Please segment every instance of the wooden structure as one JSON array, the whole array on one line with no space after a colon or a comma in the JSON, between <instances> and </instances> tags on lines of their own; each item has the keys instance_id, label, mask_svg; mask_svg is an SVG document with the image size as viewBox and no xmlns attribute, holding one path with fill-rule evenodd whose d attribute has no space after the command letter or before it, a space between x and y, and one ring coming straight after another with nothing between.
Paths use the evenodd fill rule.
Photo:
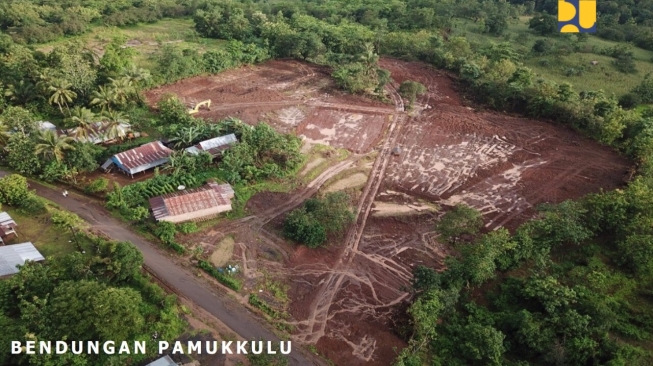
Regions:
<instances>
[{"instance_id":1,"label":"wooden structure","mask_svg":"<svg viewBox=\"0 0 653 366\"><path fill-rule=\"evenodd\" d=\"M4 244L5 242L18 236L15 230L17 224L10 216L7 212L0 212L0 244Z\"/></svg>"}]
</instances>

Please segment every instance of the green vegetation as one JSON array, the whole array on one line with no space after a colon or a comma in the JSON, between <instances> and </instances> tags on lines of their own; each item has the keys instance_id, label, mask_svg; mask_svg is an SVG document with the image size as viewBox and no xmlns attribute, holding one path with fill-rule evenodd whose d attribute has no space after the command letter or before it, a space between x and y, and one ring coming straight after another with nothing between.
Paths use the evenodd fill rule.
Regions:
<instances>
[{"instance_id":1,"label":"green vegetation","mask_svg":"<svg viewBox=\"0 0 653 366\"><path fill-rule=\"evenodd\" d=\"M347 226L353 222L354 216L349 203L350 199L346 193L340 192L332 192L327 194L322 198L313 198L306 201L303 206L292 211L288 214L284 222L284 235L289 238L312 248L318 247L326 242L327 236L340 234L345 230Z\"/></svg>"},{"instance_id":2,"label":"green vegetation","mask_svg":"<svg viewBox=\"0 0 653 366\"><path fill-rule=\"evenodd\" d=\"M253 293L249 295L248 302L251 305L259 309L264 313L273 319L277 319L281 317L281 314L270 306L264 301L260 300L256 294Z\"/></svg>"},{"instance_id":3,"label":"green vegetation","mask_svg":"<svg viewBox=\"0 0 653 366\"><path fill-rule=\"evenodd\" d=\"M162 289L150 282L140 272L143 262L142 254L131 243L107 241L83 231L82 222L77 216L51 207L51 220L55 226L45 226L41 215L28 225L29 218L19 214L15 217L20 223L21 235L31 239L34 231L39 231L39 240L34 242L48 259L41 263L27 262L18 273L0 283L0 322L2 326L0 363L16 365L22 364L41 365L86 365L133 364L141 362L155 355L153 349L146 355L75 355L71 353L64 355L13 355L10 351L10 341L68 340L83 341L117 341L148 340L155 332L161 340L173 340L183 332L185 325L178 315L175 297L166 295ZM70 245L60 243L71 237L58 232L56 226L71 231L73 239L81 246L78 251L72 252Z\"/></svg>"},{"instance_id":4,"label":"green vegetation","mask_svg":"<svg viewBox=\"0 0 653 366\"><path fill-rule=\"evenodd\" d=\"M198 261L198 266L205 271L218 280L219 282L235 291L239 291L242 287L241 281L234 277L230 274L225 274L219 271L215 268L208 262L203 260Z\"/></svg>"},{"instance_id":5,"label":"green vegetation","mask_svg":"<svg viewBox=\"0 0 653 366\"><path fill-rule=\"evenodd\" d=\"M619 1L599 2L598 36L558 34L555 23L556 1L526 2L431 2L422 0L237 2L229 0L172 1L67 2L63 5L24 0L0 4L0 156L2 163L23 174L75 184L79 174L93 170L110 152L37 131L36 120L50 119L60 127L73 127L84 133L94 121L107 123L115 138L122 142L117 125L138 117L139 126L171 139L181 149L205 137L235 132L241 143L225 153L218 168L201 159L175 154L167 176L130 188L115 187L107 203L132 220L143 220L148 213L132 202L144 203L151 195L166 191L183 176L199 185L212 178L233 183L236 189L235 216L242 214L247 197L257 190L277 187L281 179L297 171L302 160L296 138L276 133L264 123L252 128L230 118L215 124L189 117L182 103L168 99L161 103L159 119L148 118L140 92L146 87L284 56L331 67L335 83L347 91L383 98L383 87L393 75L377 66L379 54L420 61L451 72L472 99L489 107L557 121L622 152L636 162L639 175L626 189L591 196L580 202L542 207L538 219L525 224L511 235L504 229L480 236L477 213L457 207L437 225L442 235L455 243L459 255L449 259L447 271L439 274L425 268L415 270L415 299L407 314L412 320L409 345L396 363L402 365L431 364L649 364L652 335L650 289L653 258L650 201L653 184L653 113L637 104L653 102L650 74L653 70L653 28L651 3ZM317 247L352 222L347 198L313 199L288 215L283 229L288 238ZM146 44L134 51L122 47L128 35L150 31L161 34L161 40L184 42ZM89 26L93 23L125 25L154 21L163 17L193 16L193 20L168 20L158 25L140 25L120 30ZM157 237L175 249L177 226L164 224L155 227ZM75 290L65 280L52 296L52 304L60 304ZM103 285L80 283L78 298L107 291ZM29 194L15 203L27 212L44 210ZM418 84L404 83L401 93L412 103L422 91ZM21 309L10 314L26 324L44 314ZM61 42L63 35L79 35L93 28L84 38L89 44ZM22 44L55 40L39 53ZM89 49L100 44L104 55L98 57ZM3 200L13 199L13 189L6 188ZM119 295L138 303L133 292ZM95 333L130 331L98 328ZM113 299L98 296L87 304ZM124 316L140 323L134 312ZM12 301L13 308L24 306L24 302ZM274 360L251 360L271 365ZM112 149L125 150L128 143ZM40 329L29 329L41 337Z\"/></svg>"},{"instance_id":6,"label":"green vegetation","mask_svg":"<svg viewBox=\"0 0 653 366\"><path fill-rule=\"evenodd\" d=\"M415 101L417 97L425 93L426 91L426 87L420 83L411 80L407 80L402 82L398 90L401 96L409 101L408 107L411 107Z\"/></svg>"},{"instance_id":7,"label":"green vegetation","mask_svg":"<svg viewBox=\"0 0 653 366\"><path fill-rule=\"evenodd\" d=\"M424 360L445 364L556 364L585 365L589 363L644 365L653 361L650 345L653 329L650 297L653 253L651 249L651 228L642 226L643 217L651 217L649 178L637 178L626 190L592 195L581 201L542 206L538 218L519 227L512 237L504 228L459 244L460 256L447 258L447 270L439 273L424 267L416 269L413 287L417 298L408 311L412 323L411 346L402 353L396 365L420 364Z\"/></svg>"},{"instance_id":8,"label":"green vegetation","mask_svg":"<svg viewBox=\"0 0 653 366\"><path fill-rule=\"evenodd\" d=\"M436 226L436 230L440 233L443 238L448 241L455 244L458 239L465 236L475 236L483 226L483 220L480 212L463 204L457 204L452 210L445 213Z\"/></svg>"}]
</instances>

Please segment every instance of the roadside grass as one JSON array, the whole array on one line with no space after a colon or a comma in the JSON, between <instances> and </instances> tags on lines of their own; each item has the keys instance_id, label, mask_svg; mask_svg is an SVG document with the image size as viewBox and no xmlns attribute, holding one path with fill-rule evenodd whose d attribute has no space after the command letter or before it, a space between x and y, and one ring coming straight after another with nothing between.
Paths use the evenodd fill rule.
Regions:
<instances>
[{"instance_id":1,"label":"roadside grass","mask_svg":"<svg viewBox=\"0 0 653 366\"><path fill-rule=\"evenodd\" d=\"M32 242L34 245L44 257L53 256L63 256L75 252L77 249L73 236L70 231L56 227L51 221L51 215L49 211L41 214L26 214L17 209L4 205L0 211L5 211L16 221L17 225L16 230L18 237L7 241L6 244L15 244L27 242ZM86 240L84 235L76 235L82 245Z\"/></svg>"},{"instance_id":2,"label":"roadside grass","mask_svg":"<svg viewBox=\"0 0 653 366\"><path fill-rule=\"evenodd\" d=\"M603 90L607 95L614 94L618 97L628 92L639 83L646 74L653 71L653 52L630 45L638 72L633 74L625 74L618 71L611 64L613 58L598 54L599 50L625 44L606 40L590 35L588 40L582 44L582 51L563 56L548 55L544 56L536 56L531 53L532 46L538 40L547 38L558 44L567 43L576 36L545 37L534 34L528 28L529 17L523 16L518 21L510 23L508 29L504 35L499 37L481 33L478 24L466 19L454 19L453 35L463 36L477 47L485 47L491 43L510 42L518 53L523 56L522 61L525 65L534 70L539 77L559 83L567 82L573 85L576 91ZM578 76L567 76L567 72L571 69L582 70L582 74ZM591 61L599 61L597 66L591 65Z\"/></svg>"}]
</instances>

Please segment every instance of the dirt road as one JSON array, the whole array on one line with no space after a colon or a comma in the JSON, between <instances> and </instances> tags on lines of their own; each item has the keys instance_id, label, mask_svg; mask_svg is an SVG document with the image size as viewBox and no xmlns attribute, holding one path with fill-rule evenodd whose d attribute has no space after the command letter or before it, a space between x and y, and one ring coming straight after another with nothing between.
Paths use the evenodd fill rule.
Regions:
<instances>
[{"instance_id":1,"label":"dirt road","mask_svg":"<svg viewBox=\"0 0 653 366\"><path fill-rule=\"evenodd\" d=\"M182 296L192 301L219 319L236 333L246 339L260 339L276 341L280 339L270 331L240 304L226 295L218 292L200 281L190 272L176 265L169 256L138 235L129 230L127 225L114 218L100 205L84 197L72 194L65 198L60 191L30 181L30 186L38 195L56 203L67 210L75 213L88 222L93 228L98 230L115 240L132 242L143 254L144 265L161 280L174 289ZM322 365L321 360L306 354L295 345L290 356L291 365ZM5 176L6 172L0 171L0 177Z\"/></svg>"}]
</instances>

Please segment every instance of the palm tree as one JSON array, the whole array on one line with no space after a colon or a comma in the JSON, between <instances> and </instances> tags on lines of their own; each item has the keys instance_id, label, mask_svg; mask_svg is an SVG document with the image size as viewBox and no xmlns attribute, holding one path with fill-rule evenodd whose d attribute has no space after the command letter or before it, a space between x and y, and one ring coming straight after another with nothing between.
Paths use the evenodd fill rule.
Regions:
<instances>
[{"instance_id":1,"label":"palm tree","mask_svg":"<svg viewBox=\"0 0 653 366\"><path fill-rule=\"evenodd\" d=\"M35 146L35 151L37 155L42 155L47 159L55 158L57 162L61 162L64 156L64 151L69 150L75 150L72 145L73 139L67 136L59 136L54 132L50 130L44 130L39 133L38 140L39 143Z\"/></svg>"},{"instance_id":2,"label":"palm tree","mask_svg":"<svg viewBox=\"0 0 653 366\"><path fill-rule=\"evenodd\" d=\"M124 113L117 111L108 111L102 115L106 118L105 131L108 138L113 139L121 139L125 137L125 130L121 128L121 124L128 124L129 120Z\"/></svg>"},{"instance_id":3,"label":"palm tree","mask_svg":"<svg viewBox=\"0 0 653 366\"><path fill-rule=\"evenodd\" d=\"M359 57L360 61L365 65L367 75L371 75L371 73L375 71L379 58L378 54L375 53L373 44L367 43L366 42L364 52Z\"/></svg>"},{"instance_id":4,"label":"palm tree","mask_svg":"<svg viewBox=\"0 0 653 366\"><path fill-rule=\"evenodd\" d=\"M202 133L202 128L195 126L189 126L191 127L182 128L178 129L171 140L176 142L174 146L178 148L182 146L189 146L199 139Z\"/></svg>"},{"instance_id":5,"label":"palm tree","mask_svg":"<svg viewBox=\"0 0 653 366\"><path fill-rule=\"evenodd\" d=\"M106 110L111 111L111 107L115 102L115 97L114 92L112 88L105 88L101 85L98 90L93 92L93 97L94 97L91 101L90 105L96 105L100 106L102 113Z\"/></svg>"},{"instance_id":6,"label":"palm tree","mask_svg":"<svg viewBox=\"0 0 653 366\"><path fill-rule=\"evenodd\" d=\"M111 82L111 88L114 96L114 100L115 104L121 106L126 104L129 100L130 96L134 94L135 90L130 79L124 77L119 79L114 79L108 78Z\"/></svg>"},{"instance_id":7,"label":"palm tree","mask_svg":"<svg viewBox=\"0 0 653 366\"><path fill-rule=\"evenodd\" d=\"M48 91L52 92L52 93L48 101L51 104L57 104L61 112L63 115L62 104L68 109L68 103L72 103L77 96L75 92L71 90L72 84L64 80L54 80L52 84L48 87Z\"/></svg>"},{"instance_id":8,"label":"palm tree","mask_svg":"<svg viewBox=\"0 0 653 366\"><path fill-rule=\"evenodd\" d=\"M82 107L76 106L71 112L70 120L77 125L76 130L76 136L79 141L84 140L88 141L90 132L93 130L93 125L96 121L96 117L94 113L89 109Z\"/></svg>"},{"instance_id":9,"label":"palm tree","mask_svg":"<svg viewBox=\"0 0 653 366\"><path fill-rule=\"evenodd\" d=\"M124 70L124 78L128 79L133 85L142 86L142 84L149 80L151 76L149 71L145 69L139 68L132 64L131 68Z\"/></svg>"},{"instance_id":10,"label":"palm tree","mask_svg":"<svg viewBox=\"0 0 653 366\"><path fill-rule=\"evenodd\" d=\"M16 102L20 104L25 104L29 102L38 98L41 94L37 92L37 87L32 83L28 81L22 80L15 84L9 84L7 89L5 90L4 95L12 101Z\"/></svg>"}]
</instances>

